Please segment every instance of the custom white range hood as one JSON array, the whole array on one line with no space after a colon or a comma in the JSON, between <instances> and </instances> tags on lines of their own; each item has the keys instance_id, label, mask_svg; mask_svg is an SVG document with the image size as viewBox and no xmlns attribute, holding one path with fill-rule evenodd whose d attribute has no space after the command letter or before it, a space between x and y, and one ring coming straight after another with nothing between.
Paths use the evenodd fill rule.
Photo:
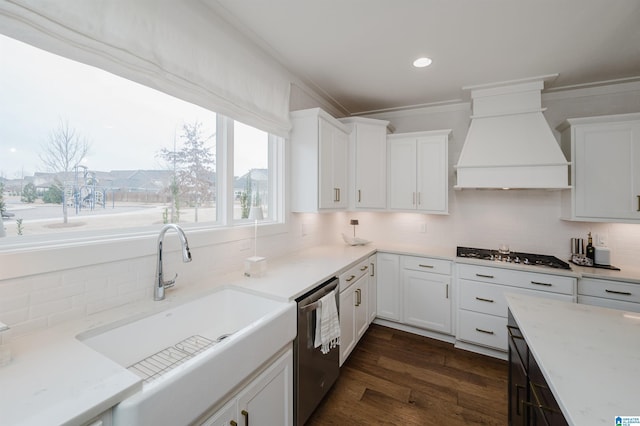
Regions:
<instances>
[{"instance_id":1,"label":"custom white range hood","mask_svg":"<svg viewBox=\"0 0 640 426\"><path fill-rule=\"evenodd\" d=\"M544 80L557 77L557 74L522 80L462 88L471 91L473 113L468 133L457 166L457 185L453 188L546 189L568 189L568 163L562 151L542 113L544 110L541 106L541 91L544 86Z\"/></svg>"}]
</instances>

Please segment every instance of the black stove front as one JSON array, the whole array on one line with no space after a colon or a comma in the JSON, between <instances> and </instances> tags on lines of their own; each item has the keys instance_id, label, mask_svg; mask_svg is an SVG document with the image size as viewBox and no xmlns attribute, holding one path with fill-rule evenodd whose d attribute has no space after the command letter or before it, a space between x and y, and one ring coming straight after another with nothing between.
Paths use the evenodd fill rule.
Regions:
<instances>
[{"instance_id":1,"label":"black stove front","mask_svg":"<svg viewBox=\"0 0 640 426\"><path fill-rule=\"evenodd\" d=\"M559 269L572 270L569 264L553 256L518 252L502 252L497 250L463 247L457 246L457 257L502 262L535 266L541 266Z\"/></svg>"}]
</instances>

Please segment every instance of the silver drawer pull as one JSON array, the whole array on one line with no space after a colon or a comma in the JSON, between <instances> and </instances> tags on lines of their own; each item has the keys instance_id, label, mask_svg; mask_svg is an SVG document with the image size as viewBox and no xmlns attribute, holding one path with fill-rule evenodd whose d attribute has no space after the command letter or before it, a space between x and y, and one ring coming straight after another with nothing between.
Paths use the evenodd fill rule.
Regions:
<instances>
[{"instance_id":1,"label":"silver drawer pull","mask_svg":"<svg viewBox=\"0 0 640 426\"><path fill-rule=\"evenodd\" d=\"M351 275L347 278L346 279L347 283L348 282L352 281L355 277L355 275Z\"/></svg>"},{"instance_id":2,"label":"silver drawer pull","mask_svg":"<svg viewBox=\"0 0 640 426\"><path fill-rule=\"evenodd\" d=\"M477 274L474 274L478 277L484 278L488 278L492 279L495 277L492 275L488 275L475 273Z\"/></svg>"},{"instance_id":3,"label":"silver drawer pull","mask_svg":"<svg viewBox=\"0 0 640 426\"><path fill-rule=\"evenodd\" d=\"M368 268L368 266L364 266L360 268L360 271L366 271Z\"/></svg>"},{"instance_id":4,"label":"silver drawer pull","mask_svg":"<svg viewBox=\"0 0 640 426\"><path fill-rule=\"evenodd\" d=\"M494 300L490 299L483 298L479 297L475 297L476 300L485 302L494 303Z\"/></svg>"},{"instance_id":5,"label":"silver drawer pull","mask_svg":"<svg viewBox=\"0 0 640 426\"><path fill-rule=\"evenodd\" d=\"M475 330L479 332L491 335L492 335L496 334L492 331L491 331L480 329L476 327Z\"/></svg>"},{"instance_id":6,"label":"silver drawer pull","mask_svg":"<svg viewBox=\"0 0 640 426\"><path fill-rule=\"evenodd\" d=\"M621 295L630 296L633 294L629 292L627 292L618 291L606 289L604 290L608 293Z\"/></svg>"},{"instance_id":7,"label":"silver drawer pull","mask_svg":"<svg viewBox=\"0 0 640 426\"><path fill-rule=\"evenodd\" d=\"M432 265L419 264L418 266L420 267L433 269L435 267Z\"/></svg>"},{"instance_id":8,"label":"silver drawer pull","mask_svg":"<svg viewBox=\"0 0 640 426\"><path fill-rule=\"evenodd\" d=\"M545 286L551 287L552 285L551 283L547 283L534 281L531 281L531 284Z\"/></svg>"}]
</instances>

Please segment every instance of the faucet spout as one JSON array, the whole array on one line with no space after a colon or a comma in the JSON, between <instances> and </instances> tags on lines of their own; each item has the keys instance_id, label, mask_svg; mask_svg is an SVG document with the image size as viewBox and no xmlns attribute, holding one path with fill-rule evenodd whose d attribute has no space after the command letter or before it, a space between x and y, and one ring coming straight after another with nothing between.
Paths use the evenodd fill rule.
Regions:
<instances>
[{"instance_id":1,"label":"faucet spout","mask_svg":"<svg viewBox=\"0 0 640 426\"><path fill-rule=\"evenodd\" d=\"M163 300L165 297L165 289L172 287L176 284L177 273L172 280L164 280L163 273L163 243L166 232L170 229L174 229L177 233L181 244L182 252L183 262L190 262L192 259L186 236L182 228L175 224L166 224L161 230L158 238L157 245L156 279L154 285L154 301Z\"/></svg>"}]
</instances>

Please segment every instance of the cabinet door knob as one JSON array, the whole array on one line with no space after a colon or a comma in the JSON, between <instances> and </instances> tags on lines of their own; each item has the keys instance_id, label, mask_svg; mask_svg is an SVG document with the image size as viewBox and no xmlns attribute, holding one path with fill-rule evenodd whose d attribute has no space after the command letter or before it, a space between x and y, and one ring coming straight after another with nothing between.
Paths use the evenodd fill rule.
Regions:
<instances>
[{"instance_id":1,"label":"cabinet door knob","mask_svg":"<svg viewBox=\"0 0 640 426\"><path fill-rule=\"evenodd\" d=\"M247 410L242 410L241 413L245 418L245 426L249 426L249 414Z\"/></svg>"},{"instance_id":2,"label":"cabinet door knob","mask_svg":"<svg viewBox=\"0 0 640 426\"><path fill-rule=\"evenodd\" d=\"M637 211L639 211L640 213L640 195L637 195L637 199L638 203Z\"/></svg>"},{"instance_id":3,"label":"cabinet door knob","mask_svg":"<svg viewBox=\"0 0 640 426\"><path fill-rule=\"evenodd\" d=\"M482 329L476 327L475 330L481 333L492 335L496 334L493 332L495 331L490 331Z\"/></svg>"}]
</instances>

